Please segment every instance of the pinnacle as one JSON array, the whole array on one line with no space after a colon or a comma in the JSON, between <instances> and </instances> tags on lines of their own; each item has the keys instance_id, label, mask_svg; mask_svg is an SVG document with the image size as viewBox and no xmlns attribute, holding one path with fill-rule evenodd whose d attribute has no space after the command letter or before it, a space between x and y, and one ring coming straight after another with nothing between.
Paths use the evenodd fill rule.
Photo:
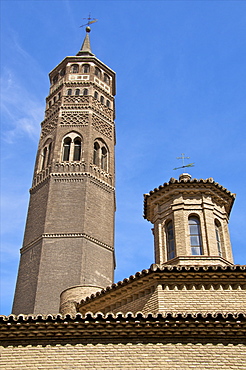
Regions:
<instances>
[{"instance_id":1,"label":"pinnacle","mask_svg":"<svg viewBox=\"0 0 246 370\"><path fill-rule=\"evenodd\" d=\"M89 38L90 27L86 27L86 35L84 39L83 43L80 50L77 54L77 56L92 56L94 55L91 50L90 43L90 36Z\"/></svg>"}]
</instances>

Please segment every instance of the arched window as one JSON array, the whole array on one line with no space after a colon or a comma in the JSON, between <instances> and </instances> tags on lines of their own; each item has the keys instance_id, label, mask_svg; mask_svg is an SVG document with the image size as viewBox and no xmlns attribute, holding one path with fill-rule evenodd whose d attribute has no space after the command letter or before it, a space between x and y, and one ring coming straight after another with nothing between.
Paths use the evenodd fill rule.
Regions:
<instances>
[{"instance_id":1,"label":"arched window","mask_svg":"<svg viewBox=\"0 0 246 370\"><path fill-rule=\"evenodd\" d=\"M43 155L42 161L42 165L41 170L43 170L45 168L46 164L47 151L47 147L46 146L43 150L43 152L42 157Z\"/></svg>"},{"instance_id":2,"label":"arched window","mask_svg":"<svg viewBox=\"0 0 246 370\"><path fill-rule=\"evenodd\" d=\"M82 72L87 74L88 72L89 74L90 68L89 64L84 64L82 67Z\"/></svg>"},{"instance_id":3,"label":"arched window","mask_svg":"<svg viewBox=\"0 0 246 370\"><path fill-rule=\"evenodd\" d=\"M199 218L195 216L191 216L190 218L189 216L189 232L190 236L191 254L194 255L201 255L203 254L202 249L201 232L200 229L200 223Z\"/></svg>"},{"instance_id":4,"label":"arched window","mask_svg":"<svg viewBox=\"0 0 246 370\"><path fill-rule=\"evenodd\" d=\"M107 149L103 146L101 149L101 168L106 171L107 171Z\"/></svg>"},{"instance_id":5,"label":"arched window","mask_svg":"<svg viewBox=\"0 0 246 370\"><path fill-rule=\"evenodd\" d=\"M94 98L98 100L98 92L96 90L94 93Z\"/></svg>"},{"instance_id":6,"label":"arched window","mask_svg":"<svg viewBox=\"0 0 246 370\"><path fill-rule=\"evenodd\" d=\"M71 73L78 73L79 69L79 66L77 64L73 64L71 67L71 71L70 69Z\"/></svg>"},{"instance_id":7,"label":"arched window","mask_svg":"<svg viewBox=\"0 0 246 370\"><path fill-rule=\"evenodd\" d=\"M95 75L99 78L101 78L101 72L99 68L97 66L95 69Z\"/></svg>"},{"instance_id":8,"label":"arched window","mask_svg":"<svg viewBox=\"0 0 246 370\"><path fill-rule=\"evenodd\" d=\"M71 139L72 138L68 137L64 139L63 150L63 161L69 161L70 152L71 144Z\"/></svg>"},{"instance_id":9,"label":"arched window","mask_svg":"<svg viewBox=\"0 0 246 370\"><path fill-rule=\"evenodd\" d=\"M51 101L49 101L49 109L51 106Z\"/></svg>"},{"instance_id":10,"label":"arched window","mask_svg":"<svg viewBox=\"0 0 246 370\"><path fill-rule=\"evenodd\" d=\"M68 89L67 92L68 97L69 96L72 95L72 89Z\"/></svg>"},{"instance_id":11,"label":"arched window","mask_svg":"<svg viewBox=\"0 0 246 370\"><path fill-rule=\"evenodd\" d=\"M47 165L50 165L51 160L51 156L52 142L50 142L48 146L48 152Z\"/></svg>"},{"instance_id":12,"label":"arched window","mask_svg":"<svg viewBox=\"0 0 246 370\"><path fill-rule=\"evenodd\" d=\"M64 76L66 73L66 72L65 68L60 71L60 76Z\"/></svg>"},{"instance_id":13,"label":"arched window","mask_svg":"<svg viewBox=\"0 0 246 370\"><path fill-rule=\"evenodd\" d=\"M59 92L58 95L58 99L62 98L61 97L61 92Z\"/></svg>"},{"instance_id":14,"label":"arched window","mask_svg":"<svg viewBox=\"0 0 246 370\"><path fill-rule=\"evenodd\" d=\"M222 256L222 251L221 234L221 225L218 220L215 220L215 231L217 246L219 256Z\"/></svg>"},{"instance_id":15,"label":"arched window","mask_svg":"<svg viewBox=\"0 0 246 370\"><path fill-rule=\"evenodd\" d=\"M103 105L104 103L104 97L102 95L100 98L100 101Z\"/></svg>"},{"instance_id":16,"label":"arched window","mask_svg":"<svg viewBox=\"0 0 246 370\"><path fill-rule=\"evenodd\" d=\"M81 157L81 140L80 138L76 138L74 141L74 153L73 160L75 161L79 161Z\"/></svg>"},{"instance_id":17,"label":"arched window","mask_svg":"<svg viewBox=\"0 0 246 370\"><path fill-rule=\"evenodd\" d=\"M106 106L110 108L110 101L108 99L106 102Z\"/></svg>"},{"instance_id":18,"label":"arched window","mask_svg":"<svg viewBox=\"0 0 246 370\"><path fill-rule=\"evenodd\" d=\"M88 95L88 89L86 87L83 91L83 95Z\"/></svg>"},{"instance_id":19,"label":"arched window","mask_svg":"<svg viewBox=\"0 0 246 370\"><path fill-rule=\"evenodd\" d=\"M93 165L94 164L99 167L103 170L107 172L108 172L109 162L109 152L107 148L105 143L102 140L98 139L94 144Z\"/></svg>"},{"instance_id":20,"label":"arched window","mask_svg":"<svg viewBox=\"0 0 246 370\"><path fill-rule=\"evenodd\" d=\"M98 143L96 141L94 144L94 149L93 160L93 164L94 164L98 166L99 166L99 153L100 147Z\"/></svg>"},{"instance_id":21,"label":"arched window","mask_svg":"<svg viewBox=\"0 0 246 370\"><path fill-rule=\"evenodd\" d=\"M58 75L56 75L53 79L53 84L55 84L58 80Z\"/></svg>"},{"instance_id":22,"label":"arched window","mask_svg":"<svg viewBox=\"0 0 246 370\"><path fill-rule=\"evenodd\" d=\"M104 76L104 82L108 84L109 84L110 80L109 76L105 73Z\"/></svg>"},{"instance_id":23,"label":"arched window","mask_svg":"<svg viewBox=\"0 0 246 370\"><path fill-rule=\"evenodd\" d=\"M53 101L55 104L56 100L56 96L54 96Z\"/></svg>"},{"instance_id":24,"label":"arched window","mask_svg":"<svg viewBox=\"0 0 246 370\"><path fill-rule=\"evenodd\" d=\"M169 260L175 257L175 245L174 234L173 223L172 221L168 221L166 225L166 232L167 250L167 259Z\"/></svg>"},{"instance_id":25,"label":"arched window","mask_svg":"<svg viewBox=\"0 0 246 370\"><path fill-rule=\"evenodd\" d=\"M76 89L75 91L75 95L78 96L80 95L80 89Z\"/></svg>"}]
</instances>

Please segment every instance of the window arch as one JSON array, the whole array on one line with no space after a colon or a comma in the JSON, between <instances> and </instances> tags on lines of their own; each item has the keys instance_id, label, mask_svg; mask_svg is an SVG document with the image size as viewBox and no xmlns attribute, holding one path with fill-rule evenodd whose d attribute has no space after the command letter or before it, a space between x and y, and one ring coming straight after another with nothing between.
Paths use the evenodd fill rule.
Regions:
<instances>
[{"instance_id":1,"label":"window arch","mask_svg":"<svg viewBox=\"0 0 246 370\"><path fill-rule=\"evenodd\" d=\"M96 90L94 93L94 98L98 100L98 92Z\"/></svg>"},{"instance_id":2,"label":"window arch","mask_svg":"<svg viewBox=\"0 0 246 370\"><path fill-rule=\"evenodd\" d=\"M81 158L81 139L78 137L74 139L74 149L73 160L75 161L79 161Z\"/></svg>"},{"instance_id":3,"label":"window arch","mask_svg":"<svg viewBox=\"0 0 246 370\"><path fill-rule=\"evenodd\" d=\"M219 221L217 220L215 220L215 231L217 247L219 256L222 256L222 249L221 232L221 225Z\"/></svg>"},{"instance_id":4,"label":"window arch","mask_svg":"<svg viewBox=\"0 0 246 370\"><path fill-rule=\"evenodd\" d=\"M69 161L70 154L71 144L72 141L70 137L66 137L64 140L63 147L63 161Z\"/></svg>"},{"instance_id":5,"label":"window arch","mask_svg":"<svg viewBox=\"0 0 246 370\"><path fill-rule=\"evenodd\" d=\"M109 160L109 152L105 143L99 139L94 143L93 162L93 164L99 167L103 170L107 172L108 172Z\"/></svg>"},{"instance_id":6,"label":"window arch","mask_svg":"<svg viewBox=\"0 0 246 370\"><path fill-rule=\"evenodd\" d=\"M169 260L175 257L175 245L174 232L173 223L171 220L167 222L165 228L166 234L167 252L167 260Z\"/></svg>"},{"instance_id":7,"label":"window arch","mask_svg":"<svg viewBox=\"0 0 246 370\"><path fill-rule=\"evenodd\" d=\"M72 95L72 89L68 89L67 92L68 97L69 96Z\"/></svg>"},{"instance_id":8,"label":"window arch","mask_svg":"<svg viewBox=\"0 0 246 370\"><path fill-rule=\"evenodd\" d=\"M104 103L104 97L102 95L100 98L100 101L103 105Z\"/></svg>"},{"instance_id":9,"label":"window arch","mask_svg":"<svg viewBox=\"0 0 246 370\"><path fill-rule=\"evenodd\" d=\"M109 76L105 73L104 74L104 82L108 84L109 84L110 80Z\"/></svg>"},{"instance_id":10,"label":"window arch","mask_svg":"<svg viewBox=\"0 0 246 370\"><path fill-rule=\"evenodd\" d=\"M201 255L203 254L202 247L202 243L200 225L200 221L198 217L196 216L190 216L189 219L189 232L190 238L191 254L194 255Z\"/></svg>"},{"instance_id":11,"label":"window arch","mask_svg":"<svg viewBox=\"0 0 246 370\"><path fill-rule=\"evenodd\" d=\"M60 71L60 76L64 76L66 73L66 69L65 68Z\"/></svg>"},{"instance_id":12,"label":"window arch","mask_svg":"<svg viewBox=\"0 0 246 370\"><path fill-rule=\"evenodd\" d=\"M79 69L79 68L78 64L74 64L72 65L71 66L71 70L70 68L71 73L78 73Z\"/></svg>"},{"instance_id":13,"label":"window arch","mask_svg":"<svg viewBox=\"0 0 246 370\"><path fill-rule=\"evenodd\" d=\"M108 99L106 102L106 105L109 109L110 107L110 101Z\"/></svg>"},{"instance_id":14,"label":"window arch","mask_svg":"<svg viewBox=\"0 0 246 370\"><path fill-rule=\"evenodd\" d=\"M53 80L53 84L55 84L58 80L58 75L57 75L55 76L54 76Z\"/></svg>"},{"instance_id":15,"label":"window arch","mask_svg":"<svg viewBox=\"0 0 246 370\"><path fill-rule=\"evenodd\" d=\"M86 87L83 91L83 95L88 95L88 89Z\"/></svg>"},{"instance_id":16,"label":"window arch","mask_svg":"<svg viewBox=\"0 0 246 370\"><path fill-rule=\"evenodd\" d=\"M107 150L104 145L101 149L101 168L106 171L107 171L107 163L108 155Z\"/></svg>"},{"instance_id":17,"label":"window arch","mask_svg":"<svg viewBox=\"0 0 246 370\"><path fill-rule=\"evenodd\" d=\"M62 157L62 161L68 162L69 161L79 161L81 160L82 152L82 139L76 132L72 132L65 136L63 140Z\"/></svg>"},{"instance_id":18,"label":"window arch","mask_svg":"<svg viewBox=\"0 0 246 370\"><path fill-rule=\"evenodd\" d=\"M93 164L97 165L98 167L99 165L99 153L100 147L97 141L96 143L95 141L94 146L93 160Z\"/></svg>"},{"instance_id":19,"label":"window arch","mask_svg":"<svg viewBox=\"0 0 246 370\"><path fill-rule=\"evenodd\" d=\"M95 75L99 78L101 78L101 70L97 67L95 67Z\"/></svg>"},{"instance_id":20,"label":"window arch","mask_svg":"<svg viewBox=\"0 0 246 370\"><path fill-rule=\"evenodd\" d=\"M51 139L48 139L44 145L44 146L41 152L39 164L38 169L38 171L42 171L43 170L48 166L51 164L51 157L52 143Z\"/></svg>"},{"instance_id":21,"label":"window arch","mask_svg":"<svg viewBox=\"0 0 246 370\"><path fill-rule=\"evenodd\" d=\"M42 156L43 158L42 159L42 163L41 170L43 170L44 169L46 165L47 152L47 148L46 146L43 150Z\"/></svg>"},{"instance_id":22,"label":"window arch","mask_svg":"<svg viewBox=\"0 0 246 370\"><path fill-rule=\"evenodd\" d=\"M89 64L84 64L82 67L82 73L86 73L86 74L90 72L90 68Z\"/></svg>"},{"instance_id":23,"label":"window arch","mask_svg":"<svg viewBox=\"0 0 246 370\"><path fill-rule=\"evenodd\" d=\"M80 89L76 89L75 91L75 95L78 96L80 95Z\"/></svg>"}]
</instances>

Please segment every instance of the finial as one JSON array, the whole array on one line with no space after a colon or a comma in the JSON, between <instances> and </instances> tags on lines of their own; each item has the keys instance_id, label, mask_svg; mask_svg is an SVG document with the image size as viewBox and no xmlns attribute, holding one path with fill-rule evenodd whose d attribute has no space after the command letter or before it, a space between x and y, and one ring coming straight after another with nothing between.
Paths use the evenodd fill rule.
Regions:
<instances>
[{"instance_id":1,"label":"finial","mask_svg":"<svg viewBox=\"0 0 246 370\"><path fill-rule=\"evenodd\" d=\"M83 43L80 50L77 54L79 56L92 56L94 55L91 51L89 34L91 30L92 29L88 26L91 24L97 22L97 19L93 18L91 18L90 13L88 17L89 18L84 18L82 19L87 19L88 22L87 23L80 26L81 27L85 27L86 25L86 35Z\"/></svg>"},{"instance_id":2,"label":"finial","mask_svg":"<svg viewBox=\"0 0 246 370\"><path fill-rule=\"evenodd\" d=\"M184 161L185 159L189 159L191 157L185 157L185 154L183 153L181 153L181 157L177 157L177 159L182 159L182 166L174 168L173 170L175 170L188 167L194 167L194 163L190 163L186 165L185 165Z\"/></svg>"},{"instance_id":3,"label":"finial","mask_svg":"<svg viewBox=\"0 0 246 370\"><path fill-rule=\"evenodd\" d=\"M91 18L90 14L89 12L89 16L87 18L83 18L83 19L87 19L88 22L80 26L81 27L87 26L86 28L86 32L90 32L90 28L89 25L94 23L98 21L96 18Z\"/></svg>"}]
</instances>

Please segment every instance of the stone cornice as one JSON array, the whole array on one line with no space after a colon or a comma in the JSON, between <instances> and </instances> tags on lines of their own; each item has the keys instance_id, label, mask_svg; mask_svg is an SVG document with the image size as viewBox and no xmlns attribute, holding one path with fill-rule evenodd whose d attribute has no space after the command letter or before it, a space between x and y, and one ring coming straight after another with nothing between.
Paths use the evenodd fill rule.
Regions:
<instances>
[{"instance_id":1,"label":"stone cornice","mask_svg":"<svg viewBox=\"0 0 246 370\"><path fill-rule=\"evenodd\" d=\"M154 338L158 337L170 339L174 337L185 337L189 338L194 337L198 341L202 340L206 337L221 340L228 338L236 338L239 340L245 340L246 328L246 315L241 313L235 313L223 314L219 313L211 314L173 314L169 313L165 314L144 314L140 312L135 314L130 313L124 314L119 313L115 315L111 313L104 315L101 313L91 314L93 313L70 315L30 315L20 315L0 316L0 335L1 341L24 341L29 344L34 340L57 340L61 339L65 342L68 338L73 339L108 338L112 339L117 338Z\"/></svg>"},{"instance_id":2,"label":"stone cornice","mask_svg":"<svg viewBox=\"0 0 246 370\"><path fill-rule=\"evenodd\" d=\"M46 233L42 234L39 238L36 239L32 242L27 245L22 247L21 252L24 253L24 252L32 247L43 239L46 238L83 238L88 240L99 245L100 246L111 251L115 250L114 249L114 247L106 244L84 233L79 233L73 232L75 233Z\"/></svg>"}]
</instances>

